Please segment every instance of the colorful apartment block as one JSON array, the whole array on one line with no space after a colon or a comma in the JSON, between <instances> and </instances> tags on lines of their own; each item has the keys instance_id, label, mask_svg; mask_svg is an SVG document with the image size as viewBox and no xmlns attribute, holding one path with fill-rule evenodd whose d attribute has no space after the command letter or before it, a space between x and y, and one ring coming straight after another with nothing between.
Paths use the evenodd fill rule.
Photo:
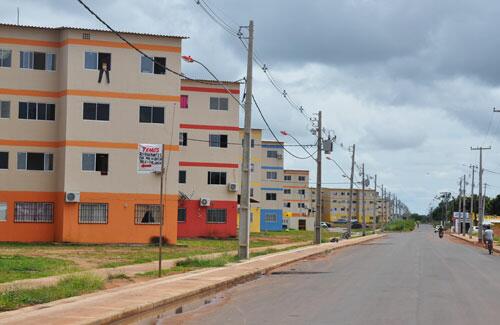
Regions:
<instances>
[{"instance_id":1,"label":"colorful apartment block","mask_svg":"<svg viewBox=\"0 0 500 325\"><path fill-rule=\"evenodd\" d=\"M180 72L181 37L132 33L122 33L126 38L154 59L155 64L128 46L114 34L106 31L71 28L43 28L0 24L0 241L46 241L104 243L148 243L158 234L160 215L159 196L160 174L138 172L138 144L165 144L167 166L165 200L164 236L169 243L175 243L177 238L178 170L181 165L193 173L192 177L208 178L195 164L218 161L215 154L196 159L188 154L179 162L178 146L179 122L183 115L180 107L181 79L165 70L164 66ZM196 105L202 105L202 92L185 90ZM208 121L204 124L237 126L220 111L220 124ZM234 165L214 167L213 172L237 169L235 160ZM223 202L234 202L233 197L217 194L214 198ZM207 139L207 130L195 129L193 136ZM237 139L237 130L227 132L232 142ZM222 203L227 209L232 203ZM233 179L227 174L226 182Z\"/></svg>"},{"instance_id":2,"label":"colorful apartment block","mask_svg":"<svg viewBox=\"0 0 500 325\"><path fill-rule=\"evenodd\" d=\"M335 188L322 188L322 221L334 222L340 219L348 219L349 215L349 209L350 191L349 189ZM371 189L366 189L364 198L365 202L365 219L367 223L372 223L374 218L374 205L377 205L377 193ZM352 220L356 220L362 223L363 209L363 192L359 189L353 189L352 208Z\"/></svg>"},{"instance_id":3,"label":"colorful apartment block","mask_svg":"<svg viewBox=\"0 0 500 325\"><path fill-rule=\"evenodd\" d=\"M309 189L309 170L296 170L284 169L283 194L283 222L287 227L288 229L303 230L314 230L314 217L310 216L311 208L311 193Z\"/></svg>"},{"instance_id":4,"label":"colorful apartment block","mask_svg":"<svg viewBox=\"0 0 500 325\"><path fill-rule=\"evenodd\" d=\"M251 134L251 158L250 171L251 169L250 200L251 211L250 220L250 232L260 232L260 225L261 221L260 217L262 197L261 182L262 171L261 166L262 157L261 159L262 150L261 152L262 138L262 129L252 129ZM243 145L243 140L244 134L243 129L240 129L240 141ZM242 157L240 153L240 166Z\"/></svg>"},{"instance_id":5,"label":"colorful apartment block","mask_svg":"<svg viewBox=\"0 0 500 325\"><path fill-rule=\"evenodd\" d=\"M275 141L261 141L261 191L262 199L260 205L260 231L279 231L283 229L283 172L284 166L283 147L283 143Z\"/></svg>"},{"instance_id":6,"label":"colorful apartment block","mask_svg":"<svg viewBox=\"0 0 500 325\"><path fill-rule=\"evenodd\" d=\"M224 88L221 84L202 80L196 81L182 80L180 108L177 115L180 121L179 140L180 149L178 166L179 198L178 221L178 237L216 237L220 238L236 236L237 224L237 196L239 187L241 155L242 149L239 132L239 106L236 100L227 93L226 88L238 99L240 89L240 84L236 82L224 82Z\"/></svg>"}]
</instances>

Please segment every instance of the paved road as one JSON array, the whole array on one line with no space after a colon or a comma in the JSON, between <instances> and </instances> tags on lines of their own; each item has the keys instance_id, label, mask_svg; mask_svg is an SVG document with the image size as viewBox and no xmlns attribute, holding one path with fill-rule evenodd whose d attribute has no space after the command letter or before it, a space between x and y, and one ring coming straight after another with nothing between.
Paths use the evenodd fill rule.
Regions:
<instances>
[{"instance_id":1,"label":"paved road","mask_svg":"<svg viewBox=\"0 0 500 325\"><path fill-rule=\"evenodd\" d=\"M166 319L163 323L210 324L403 324L500 324L500 256L488 256L484 250L437 238L430 226L421 226L419 230L408 234L391 234L384 239L341 250L327 256L297 263L277 271L276 273L226 291L221 301L175 318Z\"/></svg>"}]
</instances>

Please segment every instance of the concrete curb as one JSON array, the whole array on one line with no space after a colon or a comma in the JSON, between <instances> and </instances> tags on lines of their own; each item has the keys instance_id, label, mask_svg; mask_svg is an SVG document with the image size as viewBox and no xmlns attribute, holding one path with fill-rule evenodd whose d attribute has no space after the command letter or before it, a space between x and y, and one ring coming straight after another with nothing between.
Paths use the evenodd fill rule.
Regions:
<instances>
[{"instance_id":1,"label":"concrete curb","mask_svg":"<svg viewBox=\"0 0 500 325\"><path fill-rule=\"evenodd\" d=\"M461 234L450 233L449 235L452 237L457 238L472 244L479 246L478 243L478 239L475 235L471 240L468 235L464 236L460 235ZM493 251L497 253L500 253L500 246L496 245L493 246Z\"/></svg>"},{"instance_id":2,"label":"concrete curb","mask_svg":"<svg viewBox=\"0 0 500 325\"><path fill-rule=\"evenodd\" d=\"M0 283L0 293L3 292L18 289L28 289L54 285L63 278L72 275L93 274L103 279L107 279L110 276L123 274L130 277L140 273L156 270L158 266L158 262L156 261L144 263L128 265L112 268L105 268L95 269L40 278L26 279L8 282L4 283ZM264 251L268 249L275 249L279 250L297 246L304 246L312 244L312 242L298 242L294 243L283 244L251 248L250 251L253 253ZM238 254L237 250L217 253L191 256L189 258L207 259L211 259L219 257L226 254ZM181 258L162 260L162 268L167 269L175 267L178 262L186 260L188 257Z\"/></svg>"},{"instance_id":3,"label":"concrete curb","mask_svg":"<svg viewBox=\"0 0 500 325\"><path fill-rule=\"evenodd\" d=\"M261 256L242 262L219 268L196 271L176 276L157 279L82 296L70 298L42 305L29 307L0 314L0 324L106 324L130 318L143 313L154 312L159 308L165 308L186 300L219 291L255 278L276 268L310 257L327 253L337 249L354 245L384 237L386 234L377 234L364 237L347 240L336 243L326 243L319 245L303 247L286 251Z\"/></svg>"}]
</instances>

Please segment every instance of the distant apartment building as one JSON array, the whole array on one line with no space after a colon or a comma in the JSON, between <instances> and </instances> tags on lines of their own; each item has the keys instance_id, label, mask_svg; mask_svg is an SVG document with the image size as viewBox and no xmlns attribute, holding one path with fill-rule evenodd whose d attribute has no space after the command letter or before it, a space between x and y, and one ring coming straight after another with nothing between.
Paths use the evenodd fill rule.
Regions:
<instances>
[{"instance_id":1,"label":"distant apartment building","mask_svg":"<svg viewBox=\"0 0 500 325\"><path fill-rule=\"evenodd\" d=\"M348 219L349 213L350 189L334 188L324 188L322 195L322 215L323 221L334 222L340 219ZM365 210L365 219L367 223L372 223L374 219L374 205L377 206L378 199L374 190L370 189L366 189L364 198ZM353 189L352 208L352 220L356 220L362 223L363 215L363 192L359 189Z\"/></svg>"},{"instance_id":2,"label":"distant apartment building","mask_svg":"<svg viewBox=\"0 0 500 325\"><path fill-rule=\"evenodd\" d=\"M178 238L193 237L236 237L237 221L237 198L240 175L240 159L242 150L239 134L239 104L227 91L238 99L241 85L237 82L224 82L224 86L217 82L206 81L181 80L181 88L179 116L179 147L180 145L178 176L179 189L178 232Z\"/></svg>"},{"instance_id":3,"label":"distant apartment building","mask_svg":"<svg viewBox=\"0 0 500 325\"><path fill-rule=\"evenodd\" d=\"M283 188L283 222L287 227L288 229L303 230L314 230L314 217L310 216L311 202L311 193L309 190L309 170L295 170L285 169L283 175L284 175Z\"/></svg>"},{"instance_id":4,"label":"distant apartment building","mask_svg":"<svg viewBox=\"0 0 500 325\"><path fill-rule=\"evenodd\" d=\"M147 243L158 234L160 215L159 196L160 174L138 172L138 144L165 144L167 168L164 197L165 203L164 236L169 243L176 243L177 233L179 149L178 140L180 118L184 116L180 107L181 78L167 71L164 67L180 72L181 37L132 33L122 33L126 38L153 58L157 65L134 50L112 33L105 31L74 28L43 28L0 24L0 241L47 241L105 243ZM216 161L215 154L195 160L189 155L182 158L187 165L180 164L201 181L202 173L189 164ZM202 105L197 92L186 91L197 105ZM229 121L221 110L220 124L225 125ZM230 201L234 199L217 194L215 198ZM217 173L227 169L221 166L210 170ZM201 138L202 130L192 135ZM236 140L236 135L229 135L230 139ZM230 175L226 175L226 182L232 179ZM215 179L222 183L220 174Z\"/></svg>"},{"instance_id":5,"label":"distant apartment building","mask_svg":"<svg viewBox=\"0 0 500 325\"><path fill-rule=\"evenodd\" d=\"M284 166L283 147L283 143L275 141L261 141L261 193L262 199L260 205L260 231L278 231L283 229L283 172Z\"/></svg>"},{"instance_id":6,"label":"distant apartment building","mask_svg":"<svg viewBox=\"0 0 500 325\"><path fill-rule=\"evenodd\" d=\"M260 220L262 197L261 183L262 171L261 166L262 156L261 158L262 152L261 148L262 144L262 129L252 129L251 134L251 152L250 175L251 179L250 188L250 204L251 208L250 223L250 232L260 232L260 226L261 218ZM240 139L242 145L244 134L243 129L240 129ZM241 166L242 153L239 156ZM238 189L241 189L240 185Z\"/></svg>"}]
</instances>

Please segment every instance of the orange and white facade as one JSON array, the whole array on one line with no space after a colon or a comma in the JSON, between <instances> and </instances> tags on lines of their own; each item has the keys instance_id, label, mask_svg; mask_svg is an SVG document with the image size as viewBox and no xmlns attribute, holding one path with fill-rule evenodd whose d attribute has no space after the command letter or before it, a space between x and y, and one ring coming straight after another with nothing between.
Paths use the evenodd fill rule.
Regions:
<instances>
[{"instance_id":1,"label":"orange and white facade","mask_svg":"<svg viewBox=\"0 0 500 325\"><path fill-rule=\"evenodd\" d=\"M187 80L181 80L181 106L178 112L179 124L179 143L180 147L178 167L179 195L178 237L235 237L237 233L237 202L240 174L240 162L242 151L239 123L239 105L235 98L239 98L240 90L240 84L236 82L224 82L224 86L218 83L201 80L197 81Z\"/></svg>"},{"instance_id":2,"label":"orange and white facade","mask_svg":"<svg viewBox=\"0 0 500 325\"><path fill-rule=\"evenodd\" d=\"M217 155L200 159L183 152L180 161L178 136L181 116L180 110L181 78L156 66L129 47L114 34L103 31L72 28L42 28L8 25L0 25L0 100L1 104L0 127L0 241L48 241L105 243L146 243L158 236L160 176L156 174L138 172L138 144L164 144L168 163L164 196L165 203L164 236L169 243L175 243L177 238L178 176L179 165L216 161ZM123 33L129 40L160 63L175 71L180 71L182 37L163 36ZM202 177L199 167L187 166L194 177ZM193 136L198 137L207 130L193 129ZM195 102L199 93L187 91ZM195 121L186 121L187 124L203 124ZM221 116L223 126L229 122ZM237 140L237 130L233 137Z\"/></svg>"},{"instance_id":3,"label":"orange and white facade","mask_svg":"<svg viewBox=\"0 0 500 325\"><path fill-rule=\"evenodd\" d=\"M314 230L314 217L310 216L310 211L311 193L309 190L309 170L297 170L285 169L283 173L284 177L283 186L283 222L287 227L288 229L303 230Z\"/></svg>"}]
</instances>

